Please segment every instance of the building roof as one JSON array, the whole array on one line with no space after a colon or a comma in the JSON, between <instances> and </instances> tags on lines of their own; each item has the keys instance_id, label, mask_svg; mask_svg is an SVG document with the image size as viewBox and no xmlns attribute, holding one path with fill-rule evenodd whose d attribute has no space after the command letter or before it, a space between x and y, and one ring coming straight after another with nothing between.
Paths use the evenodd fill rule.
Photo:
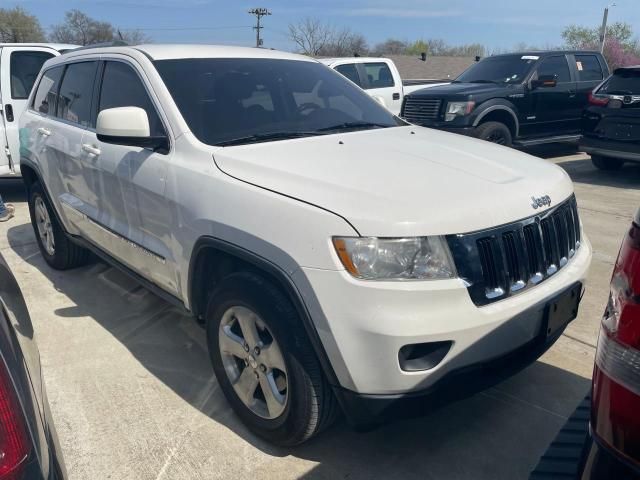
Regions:
<instances>
[{"instance_id":1,"label":"building roof","mask_svg":"<svg viewBox=\"0 0 640 480\"><path fill-rule=\"evenodd\" d=\"M424 62L419 56L401 55L390 55L386 58L390 58L396 65L403 80L441 80L454 79L475 62L475 57L428 56Z\"/></svg>"}]
</instances>

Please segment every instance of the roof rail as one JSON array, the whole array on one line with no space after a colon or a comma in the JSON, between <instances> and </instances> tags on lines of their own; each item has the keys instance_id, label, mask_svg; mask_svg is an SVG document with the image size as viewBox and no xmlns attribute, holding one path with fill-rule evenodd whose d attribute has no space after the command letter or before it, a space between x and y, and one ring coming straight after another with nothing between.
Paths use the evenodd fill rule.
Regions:
<instances>
[{"instance_id":1,"label":"roof rail","mask_svg":"<svg viewBox=\"0 0 640 480\"><path fill-rule=\"evenodd\" d=\"M98 48L117 47L125 46L129 46L128 42L121 40L117 40L110 42L105 42L87 45L73 49L66 50L64 53L76 52L82 50Z\"/></svg>"}]
</instances>

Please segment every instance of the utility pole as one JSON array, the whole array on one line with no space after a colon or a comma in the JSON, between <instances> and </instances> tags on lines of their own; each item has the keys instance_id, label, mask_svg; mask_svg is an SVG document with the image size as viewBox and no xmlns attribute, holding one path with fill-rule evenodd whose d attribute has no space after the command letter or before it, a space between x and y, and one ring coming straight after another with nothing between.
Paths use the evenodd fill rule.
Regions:
<instances>
[{"instance_id":1,"label":"utility pole","mask_svg":"<svg viewBox=\"0 0 640 480\"><path fill-rule=\"evenodd\" d=\"M252 28L256 31L256 47L261 47L264 41L260 37L260 30L265 27L260 25L261 19L264 16L268 16L272 13L265 8L255 8L248 11L248 13L256 16L257 21L256 26Z\"/></svg>"},{"instance_id":2,"label":"utility pole","mask_svg":"<svg viewBox=\"0 0 640 480\"><path fill-rule=\"evenodd\" d=\"M609 8L612 7L616 6L616 4L612 3L604 9L603 20L603 21L600 34L601 50L601 54L604 50L604 48L606 39L607 27Z\"/></svg>"}]
</instances>

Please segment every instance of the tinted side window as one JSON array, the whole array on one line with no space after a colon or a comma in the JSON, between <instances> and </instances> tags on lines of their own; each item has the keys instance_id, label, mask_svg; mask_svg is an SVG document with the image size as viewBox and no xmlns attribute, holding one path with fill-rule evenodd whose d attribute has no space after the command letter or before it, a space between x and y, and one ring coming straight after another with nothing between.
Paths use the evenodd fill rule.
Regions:
<instances>
[{"instance_id":1,"label":"tinted side window","mask_svg":"<svg viewBox=\"0 0 640 480\"><path fill-rule=\"evenodd\" d=\"M543 60L537 71L538 77L551 75L556 77L558 83L569 82L571 81L571 77L566 57L562 56L552 56L554 57L549 57Z\"/></svg>"},{"instance_id":2,"label":"tinted side window","mask_svg":"<svg viewBox=\"0 0 640 480\"><path fill-rule=\"evenodd\" d=\"M107 61L105 65L100 96L98 113L105 109L130 106L142 108L146 111L149 120L150 132L152 136L159 136L165 134L161 121L141 80L133 68L123 62Z\"/></svg>"},{"instance_id":3,"label":"tinted side window","mask_svg":"<svg viewBox=\"0 0 640 480\"><path fill-rule=\"evenodd\" d=\"M578 72L578 81L595 81L604 79L602 69L597 57L594 55L576 55L576 65Z\"/></svg>"},{"instance_id":4,"label":"tinted side window","mask_svg":"<svg viewBox=\"0 0 640 480\"><path fill-rule=\"evenodd\" d=\"M366 63L364 66L368 79L369 84L368 88L376 88L393 87L394 83L393 76L387 64L381 62L379 63Z\"/></svg>"},{"instance_id":5,"label":"tinted side window","mask_svg":"<svg viewBox=\"0 0 640 480\"><path fill-rule=\"evenodd\" d=\"M67 65L60 89L57 107L57 116L65 120L87 127L91 125L91 101L96 70L97 62L81 62Z\"/></svg>"},{"instance_id":6,"label":"tinted side window","mask_svg":"<svg viewBox=\"0 0 640 480\"><path fill-rule=\"evenodd\" d=\"M26 99L29 95L36 79L44 62L55 55L46 52L28 51L16 51L11 53L10 58L11 94L13 99Z\"/></svg>"},{"instance_id":7,"label":"tinted side window","mask_svg":"<svg viewBox=\"0 0 640 480\"><path fill-rule=\"evenodd\" d=\"M46 114L55 114L57 102L58 87L64 70L64 66L59 66L48 70L43 74L34 97L32 107L37 111Z\"/></svg>"},{"instance_id":8,"label":"tinted side window","mask_svg":"<svg viewBox=\"0 0 640 480\"><path fill-rule=\"evenodd\" d=\"M358 72L355 64L346 64L340 65L334 69L350 80L359 86L363 87L362 86Z\"/></svg>"}]
</instances>

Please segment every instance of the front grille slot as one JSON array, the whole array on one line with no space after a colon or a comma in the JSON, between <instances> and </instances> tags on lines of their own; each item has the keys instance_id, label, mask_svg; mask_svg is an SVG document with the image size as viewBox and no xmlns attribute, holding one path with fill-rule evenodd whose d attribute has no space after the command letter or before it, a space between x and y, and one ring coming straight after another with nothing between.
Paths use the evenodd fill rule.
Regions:
<instances>
[{"instance_id":1,"label":"front grille slot","mask_svg":"<svg viewBox=\"0 0 640 480\"><path fill-rule=\"evenodd\" d=\"M415 123L420 123L427 120L434 120L439 118L442 101L438 99L429 99L417 97L407 97L404 103L401 116L410 122Z\"/></svg>"},{"instance_id":2,"label":"front grille slot","mask_svg":"<svg viewBox=\"0 0 640 480\"><path fill-rule=\"evenodd\" d=\"M478 248L480 260L482 268L485 273L485 282L488 289L494 289L499 288L500 284L499 283L495 258L492 245L493 241L491 238L486 238L478 241Z\"/></svg>"},{"instance_id":3,"label":"front grille slot","mask_svg":"<svg viewBox=\"0 0 640 480\"><path fill-rule=\"evenodd\" d=\"M533 276L537 274L541 274L542 257L541 252L539 226L535 223L530 225L526 225L523 229L527 254L528 266L530 276Z\"/></svg>"},{"instance_id":4,"label":"front grille slot","mask_svg":"<svg viewBox=\"0 0 640 480\"><path fill-rule=\"evenodd\" d=\"M483 231L460 235L447 236L459 274L466 282L472 299L476 305L484 305L533 287L555 273L569 262L580 246L580 232L577 206L574 196L564 203L541 214L507 225Z\"/></svg>"},{"instance_id":5,"label":"front grille slot","mask_svg":"<svg viewBox=\"0 0 640 480\"><path fill-rule=\"evenodd\" d=\"M524 279L521 270L519 260L518 251L521 247L516 245L516 236L514 232L508 232L503 234L503 243L507 269L507 276L509 280L509 286L512 290L518 287L520 282Z\"/></svg>"}]
</instances>

